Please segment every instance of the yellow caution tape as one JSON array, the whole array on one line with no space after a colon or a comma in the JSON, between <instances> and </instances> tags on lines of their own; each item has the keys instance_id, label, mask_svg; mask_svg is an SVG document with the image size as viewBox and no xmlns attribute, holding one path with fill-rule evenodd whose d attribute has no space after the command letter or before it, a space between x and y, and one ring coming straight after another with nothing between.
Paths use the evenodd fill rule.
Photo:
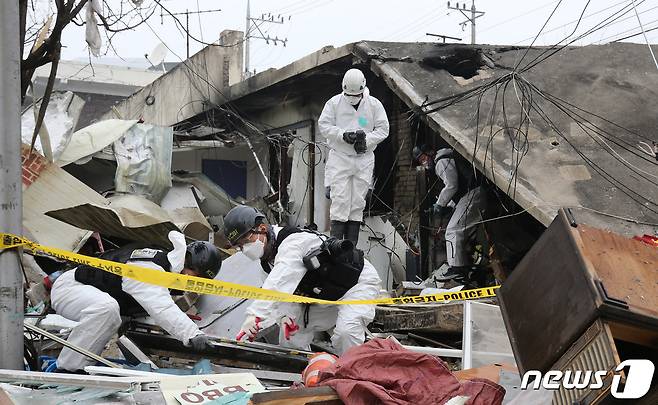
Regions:
<instances>
[{"instance_id":1,"label":"yellow caution tape","mask_svg":"<svg viewBox=\"0 0 658 405\"><path fill-rule=\"evenodd\" d=\"M35 254L45 255L83 265L87 265L124 277L130 278L138 281L171 289L243 299L261 300L300 303L339 305L370 304L399 304L432 303L447 301L465 300L490 297L495 297L495 291L499 286L430 295L374 299L370 300L332 301L301 296L234 283L161 271L132 264L124 264L79 254L56 248L44 246L19 236L0 232L0 249L23 247Z\"/></svg>"}]
</instances>

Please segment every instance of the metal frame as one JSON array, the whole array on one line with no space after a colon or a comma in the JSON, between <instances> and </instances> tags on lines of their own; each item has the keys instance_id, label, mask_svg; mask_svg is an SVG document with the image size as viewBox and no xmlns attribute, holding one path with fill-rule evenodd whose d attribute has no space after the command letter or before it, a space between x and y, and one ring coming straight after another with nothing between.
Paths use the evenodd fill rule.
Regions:
<instances>
[{"instance_id":1,"label":"metal frame","mask_svg":"<svg viewBox=\"0 0 658 405\"><path fill-rule=\"evenodd\" d=\"M464 301L463 322L462 351L463 351L462 362L462 369L469 369L473 367L473 352L472 348L473 332L473 324L472 326L473 318L472 305L486 305L501 308L495 305L482 302L472 301ZM509 356L509 353L499 352L489 352L479 351L478 354L502 356Z\"/></svg>"},{"instance_id":2,"label":"metal frame","mask_svg":"<svg viewBox=\"0 0 658 405\"><path fill-rule=\"evenodd\" d=\"M57 342L67 347L76 352L84 355L105 365L109 367L116 368L122 368L122 367L91 352L74 345L67 341L51 333L31 324L28 322L24 322L24 327L29 330L33 332L41 335Z\"/></svg>"},{"instance_id":3,"label":"metal frame","mask_svg":"<svg viewBox=\"0 0 658 405\"><path fill-rule=\"evenodd\" d=\"M83 387L106 389L127 390L137 391L159 389L158 380L148 377L108 377L70 374L48 373L23 371L0 369L0 381L11 383L39 384L61 385Z\"/></svg>"}]
</instances>

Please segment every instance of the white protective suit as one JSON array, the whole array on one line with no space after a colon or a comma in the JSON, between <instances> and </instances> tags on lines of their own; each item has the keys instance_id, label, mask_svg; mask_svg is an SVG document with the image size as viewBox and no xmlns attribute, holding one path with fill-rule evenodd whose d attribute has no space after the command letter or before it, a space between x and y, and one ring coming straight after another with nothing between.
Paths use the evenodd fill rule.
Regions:
<instances>
[{"instance_id":1,"label":"white protective suit","mask_svg":"<svg viewBox=\"0 0 658 405\"><path fill-rule=\"evenodd\" d=\"M92 286L75 281L75 269L66 272L56 279L51 290L51 300L53 308L59 315L79 323L72 331L68 339L69 342L100 355L121 324L120 308L118 302L108 294ZM122 278L122 290L129 294L143 307L159 326L186 345L192 337L202 333L191 319L179 309L173 300L167 288L148 284L126 278ZM168 235L175 248L167 256L170 263L172 272L180 273L183 268L186 250L185 237L179 232L173 231ZM58 368L75 371L96 363L95 361L64 347L57 360ZM161 267L154 263L142 260L138 261L128 261L128 263L163 271Z\"/></svg>"},{"instance_id":2,"label":"white protective suit","mask_svg":"<svg viewBox=\"0 0 658 405\"><path fill-rule=\"evenodd\" d=\"M336 221L362 221L366 200L366 195L371 185L375 162L374 151L377 145L388 137L389 129L389 123L382 103L374 97L370 96L367 86L363 93L363 98L356 109L346 101L342 93L335 96L326 102L318 121L320 133L326 137L329 149L325 170L325 187L331 187L331 196L330 219ZM366 153L358 155L353 145L343 141L343 132L354 131L361 129L366 133Z\"/></svg>"},{"instance_id":3,"label":"white protective suit","mask_svg":"<svg viewBox=\"0 0 658 405\"><path fill-rule=\"evenodd\" d=\"M266 328L278 322L285 316L293 318L301 329L287 341L281 332L280 345L309 351L315 332L329 331L334 328L331 341L334 348L340 355L351 347L362 344L365 338L365 329L375 316L375 305L311 305L308 316L308 325L304 327L304 304L256 300L246 309L246 314L262 318L261 328ZM305 232L290 234L279 247L272 269L261 288L289 293L293 293L307 271L302 262L304 256L320 246L323 241L316 235ZM341 300L357 300L376 299L379 293L381 281L376 270L369 261L365 260L365 264L357 284L345 293ZM277 236L281 227L274 227Z\"/></svg>"},{"instance_id":4,"label":"white protective suit","mask_svg":"<svg viewBox=\"0 0 658 405\"><path fill-rule=\"evenodd\" d=\"M454 267L467 266L472 264L467 246L469 235L482 219L480 211L484 209L485 205L484 193L481 187L475 187L460 198L456 205L445 232L447 259L449 266ZM441 206L448 206L460 187L468 187L468 185L460 185L456 164L454 158L441 158L454 153L452 149L446 148L438 151L435 157L435 169L437 176L444 182L444 187L439 194L436 202Z\"/></svg>"}]
</instances>

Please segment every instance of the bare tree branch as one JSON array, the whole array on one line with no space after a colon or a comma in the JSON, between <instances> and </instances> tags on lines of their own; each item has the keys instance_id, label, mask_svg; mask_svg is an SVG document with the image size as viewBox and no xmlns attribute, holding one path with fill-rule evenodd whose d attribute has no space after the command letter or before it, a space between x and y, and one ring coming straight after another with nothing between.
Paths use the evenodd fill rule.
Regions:
<instances>
[{"instance_id":1,"label":"bare tree branch","mask_svg":"<svg viewBox=\"0 0 658 405\"><path fill-rule=\"evenodd\" d=\"M28 29L26 29L28 12L30 8L32 13L37 13L33 0L19 0L19 9L21 49L21 101L24 100L34 72L38 67L51 63L49 77L36 120L31 145L33 147L42 124L53 89L57 73L57 69L61 55L61 40L63 30L71 23L78 25L85 25L84 20L79 23L76 19L90 0L50 0L49 5L54 3L56 10L56 18L49 36L43 41L37 40L27 56L23 56L26 38L32 39L39 35L41 28L34 28L39 22L32 20L28 35ZM108 3L104 1L111 19L99 14L101 25L105 28L109 45L114 51L111 40L115 33L134 29L153 15L156 9L155 5L145 17L141 12L149 8L134 7L125 12L123 1L119 4L119 13L114 13ZM129 16L134 13L142 17L137 23L132 24L133 18ZM115 24L122 24L123 28L115 28ZM112 32L111 36L106 32Z\"/></svg>"},{"instance_id":2,"label":"bare tree branch","mask_svg":"<svg viewBox=\"0 0 658 405\"><path fill-rule=\"evenodd\" d=\"M54 85L59 60L61 52L61 44L58 43L53 53L53 58L50 73L48 80L40 106L39 111L35 125L30 148L30 154L32 151L36 142L36 138L41 128L50 99Z\"/></svg>"},{"instance_id":3,"label":"bare tree branch","mask_svg":"<svg viewBox=\"0 0 658 405\"><path fill-rule=\"evenodd\" d=\"M126 25L125 28L121 28L115 29L110 26L117 23L119 21L115 21L115 22L109 25L105 17L101 15L98 16L106 30L110 32L114 32L115 33L134 29L135 28L143 23L151 17L155 11L155 7L147 16L143 18L134 25L130 26Z\"/></svg>"}]
</instances>

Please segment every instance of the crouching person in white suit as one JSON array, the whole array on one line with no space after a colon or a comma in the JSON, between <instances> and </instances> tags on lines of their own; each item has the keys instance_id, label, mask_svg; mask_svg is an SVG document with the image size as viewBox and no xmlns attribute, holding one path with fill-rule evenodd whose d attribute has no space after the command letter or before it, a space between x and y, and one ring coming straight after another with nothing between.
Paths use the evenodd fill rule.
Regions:
<instances>
[{"instance_id":1,"label":"crouching person in white suit","mask_svg":"<svg viewBox=\"0 0 658 405\"><path fill-rule=\"evenodd\" d=\"M376 270L349 241L333 239L333 248L337 255L345 255L328 272L308 270L304 262L317 253L327 254L328 245L324 236L294 227L281 227L266 224L264 215L253 207L239 206L232 209L224 218L224 231L229 242L252 260L260 260L264 270L269 274L261 288L330 300L369 300L378 297L381 282ZM332 331L331 342L336 352L342 355L348 348L364 343L366 327L375 316L375 306L366 304L346 305L302 304L255 300L247 310L247 316L237 338L253 340L260 330L279 323L281 330L280 344L308 351L315 332ZM323 258L318 257L318 265L323 266Z\"/></svg>"},{"instance_id":2,"label":"crouching person in white suit","mask_svg":"<svg viewBox=\"0 0 658 405\"><path fill-rule=\"evenodd\" d=\"M80 323L71 331L68 342L99 355L122 323L121 316L148 313L159 326L186 345L201 350L207 346L208 338L186 314L180 310L173 300L167 288L144 283L88 266L83 265L64 273L55 280L51 292L52 307L60 315ZM184 235L173 230L168 236L175 249L169 251L145 246L137 243L103 253L101 258L122 263L126 263L157 270L213 279L221 267L221 258L216 247L208 242L199 241L186 245ZM94 360L65 347L57 358L57 369L76 372L96 363Z\"/></svg>"}]
</instances>

